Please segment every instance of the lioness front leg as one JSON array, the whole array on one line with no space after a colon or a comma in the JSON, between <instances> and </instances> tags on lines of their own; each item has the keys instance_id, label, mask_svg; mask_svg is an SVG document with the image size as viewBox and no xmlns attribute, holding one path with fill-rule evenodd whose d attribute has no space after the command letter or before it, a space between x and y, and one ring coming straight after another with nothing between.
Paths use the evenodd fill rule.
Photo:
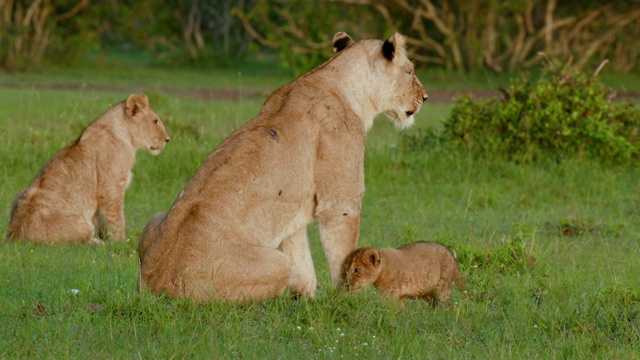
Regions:
<instances>
[{"instance_id":1,"label":"lioness front leg","mask_svg":"<svg viewBox=\"0 0 640 360\"><path fill-rule=\"evenodd\" d=\"M313 298L315 293L317 282L312 258L309 245L306 226L299 231L283 241L280 246L281 251L291 259L292 263L292 272L288 284L290 291L295 294L309 298Z\"/></svg>"},{"instance_id":2,"label":"lioness front leg","mask_svg":"<svg viewBox=\"0 0 640 360\"><path fill-rule=\"evenodd\" d=\"M332 279L332 283L336 286L341 286L341 272L343 263L347 256L356 248L358 240L360 225L360 212L358 211L339 210L339 208L334 211L328 211L317 214L319 221L321 240L328 262Z\"/></svg>"}]
</instances>

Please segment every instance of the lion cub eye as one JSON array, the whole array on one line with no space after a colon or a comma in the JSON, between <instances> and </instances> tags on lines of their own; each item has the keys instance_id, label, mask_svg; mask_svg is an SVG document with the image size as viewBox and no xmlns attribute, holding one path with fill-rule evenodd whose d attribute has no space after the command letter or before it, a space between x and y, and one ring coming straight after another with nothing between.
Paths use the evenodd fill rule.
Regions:
<instances>
[{"instance_id":1,"label":"lion cub eye","mask_svg":"<svg viewBox=\"0 0 640 360\"><path fill-rule=\"evenodd\" d=\"M154 119L154 124L158 125L159 121L158 119Z\"/></svg>"},{"instance_id":2,"label":"lion cub eye","mask_svg":"<svg viewBox=\"0 0 640 360\"><path fill-rule=\"evenodd\" d=\"M355 275L360 273L361 269L360 268L356 268L353 270L353 274Z\"/></svg>"}]
</instances>

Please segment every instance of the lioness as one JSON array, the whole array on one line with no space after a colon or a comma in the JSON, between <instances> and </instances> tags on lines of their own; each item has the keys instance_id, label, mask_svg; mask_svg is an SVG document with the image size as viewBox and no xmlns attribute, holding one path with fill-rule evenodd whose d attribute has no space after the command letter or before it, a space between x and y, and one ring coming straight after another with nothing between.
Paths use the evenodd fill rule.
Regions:
<instances>
[{"instance_id":1,"label":"lioness","mask_svg":"<svg viewBox=\"0 0 640 360\"><path fill-rule=\"evenodd\" d=\"M364 157L366 133L377 114L384 112L400 127L410 126L427 95L406 55L404 36L395 33L387 41L372 40L353 41L346 33L335 34L333 43L337 54L324 64L276 90L265 102L258 116L231 134L211 153L179 195L167 213L158 213L149 221L140 237L140 286L149 288L153 292L185 297L200 301L212 299L243 300L268 298L281 294L288 285L294 294L312 298L316 288L316 278L307 237L307 225L316 217L319 222L321 240L328 260L333 282L339 283L342 261L356 246L359 234L361 202L364 189Z\"/></svg>"},{"instance_id":2,"label":"lioness","mask_svg":"<svg viewBox=\"0 0 640 360\"><path fill-rule=\"evenodd\" d=\"M396 249L390 248L375 249L369 247L359 248L349 255L345 261L343 270L344 286L355 291L372 283L385 297L400 298L400 306L404 309L404 298L421 298L429 302L433 305L441 304L447 307L451 307L452 280L462 292L466 289L453 254L445 247L436 243L422 242L416 242L404 245Z\"/></svg>"},{"instance_id":3,"label":"lioness","mask_svg":"<svg viewBox=\"0 0 640 360\"><path fill-rule=\"evenodd\" d=\"M95 235L96 231L115 240L125 240L124 191L129 184L137 148L143 148L155 155L159 154L170 138L162 122L149 104L147 96L143 94L132 94L123 102L112 107L94 121L69 145L58 152L42 169L28 187L20 192L13 202L10 222L6 238L14 240L27 240L46 243L101 242Z\"/></svg>"}]
</instances>

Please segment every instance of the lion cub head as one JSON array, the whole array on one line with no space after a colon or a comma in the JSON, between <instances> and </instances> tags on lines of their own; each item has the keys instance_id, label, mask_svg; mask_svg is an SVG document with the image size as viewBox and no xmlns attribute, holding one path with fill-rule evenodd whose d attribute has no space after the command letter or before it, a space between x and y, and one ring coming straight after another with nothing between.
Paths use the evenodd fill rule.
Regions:
<instances>
[{"instance_id":1,"label":"lion cub head","mask_svg":"<svg viewBox=\"0 0 640 360\"><path fill-rule=\"evenodd\" d=\"M149 105L149 100L145 94L132 94L127 99L125 103L125 110L126 116L125 120L128 124L134 140L136 147L145 149L153 155L158 155L170 139L169 135L163 123L157 114Z\"/></svg>"},{"instance_id":2,"label":"lion cub head","mask_svg":"<svg viewBox=\"0 0 640 360\"><path fill-rule=\"evenodd\" d=\"M357 249L350 254L345 261L345 266L343 271L344 285L355 291L374 283L378 278L382 270L380 257L380 253L375 249L367 247Z\"/></svg>"}]
</instances>

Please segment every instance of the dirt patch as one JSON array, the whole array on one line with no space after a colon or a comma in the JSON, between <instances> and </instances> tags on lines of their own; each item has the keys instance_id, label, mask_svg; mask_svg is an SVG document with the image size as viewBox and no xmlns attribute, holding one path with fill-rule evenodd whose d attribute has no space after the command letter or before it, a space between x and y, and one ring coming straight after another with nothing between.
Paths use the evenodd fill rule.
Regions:
<instances>
[{"instance_id":1,"label":"dirt patch","mask_svg":"<svg viewBox=\"0 0 640 360\"><path fill-rule=\"evenodd\" d=\"M194 88L175 88L167 86L150 86L124 85L86 84L29 84L7 83L0 83L0 88L15 89L55 90L70 90L77 91L81 90L98 91L108 91L134 93L147 92L151 91L169 95L178 95L206 100L237 100L243 97L247 97L262 94L263 90L250 88L234 89Z\"/></svg>"},{"instance_id":2,"label":"dirt patch","mask_svg":"<svg viewBox=\"0 0 640 360\"><path fill-rule=\"evenodd\" d=\"M166 86L156 86L146 87L134 85L77 84L34 84L0 83L0 88L19 89L71 90L110 91L126 92L130 93L151 91L174 96L182 96L200 99L205 101L220 100L238 100L242 98L253 97L266 97L275 90L275 88L267 89L248 88L236 89L204 88L177 88ZM458 89L454 90L427 90L429 97L426 103L434 103L438 104L449 103L453 103L456 96L465 95L470 95L475 99L486 99L503 96L499 91L468 89ZM617 93L616 99L621 100L627 100L640 99L640 91L622 91Z\"/></svg>"},{"instance_id":3,"label":"dirt patch","mask_svg":"<svg viewBox=\"0 0 640 360\"><path fill-rule=\"evenodd\" d=\"M275 88L269 89L244 88L240 89L202 88L177 88L166 86L155 86L147 87L132 85L79 84L30 84L8 83L0 83L0 88L19 89L70 90L77 91L81 90L98 91L110 91L134 93L139 92L151 91L174 96L182 96L196 98L207 101L218 100L237 100L248 97L257 96L262 96L266 98L269 94L276 90ZM498 91L466 90L433 90L428 92L429 96L428 103L452 103L455 96L467 94L471 94L474 99L485 99L501 95Z\"/></svg>"}]
</instances>

